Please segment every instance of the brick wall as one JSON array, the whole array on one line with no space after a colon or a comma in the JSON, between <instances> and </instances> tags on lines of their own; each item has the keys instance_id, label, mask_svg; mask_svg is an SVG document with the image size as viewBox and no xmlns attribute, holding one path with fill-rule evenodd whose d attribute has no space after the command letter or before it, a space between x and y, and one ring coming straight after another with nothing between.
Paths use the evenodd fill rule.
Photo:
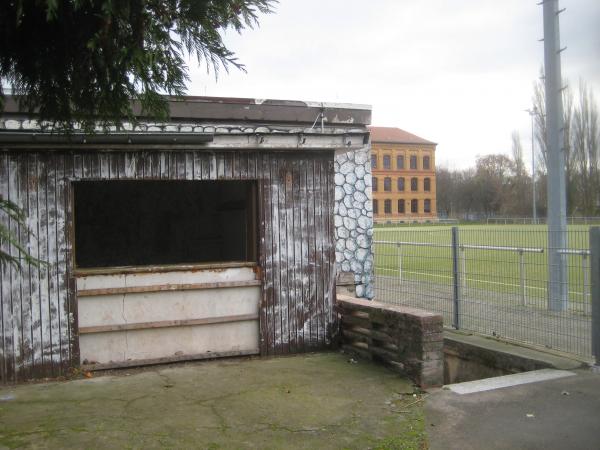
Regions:
<instances>
[{"instance_id":1,"label":"brick wall","mask_svg":"<svg viewBox=\"0 0 600 450\"><path fill-rule=\"evenodd\" d=\"M443 319L441 315L414 308L384 304L379 302L359 299L342 295L337 295L337 310L340 317L340 339L342 347L345 351L359 357L382 362L410 378L421 387L439 386L443 384Z\"/></svg>"}]
</instances>

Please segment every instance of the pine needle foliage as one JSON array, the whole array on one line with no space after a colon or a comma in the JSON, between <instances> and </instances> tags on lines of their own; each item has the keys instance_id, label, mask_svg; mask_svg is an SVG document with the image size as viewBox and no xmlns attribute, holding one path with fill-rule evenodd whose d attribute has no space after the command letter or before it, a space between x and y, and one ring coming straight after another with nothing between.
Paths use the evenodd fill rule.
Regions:
<instances>
[{"instance_id":1,"label":"pine needle foliage","mask_svg":"<svg viewBox=\"0 0 600 450\"><path fill-rule=\"evenodd\" d=\"M190 55L217 75L222 67L227 71L231 66L245 71L244 66L224 43L222 37L224 31L230 29L238 32L257 25L259 15L272 12L276 0L7 0L0 2L0 78L5 86L10 87L24 110L39 113L38 118L60 130L70 131L77 124L87 131L93 131L97 125L120 124L122 120L135 120L131 100L138 100L142 114L157 119L168 119L168 106L164 95L179 96L185 93L189 78L186 57ZM0 111L5 92L0 84Z\"/></svg>"},{"instance_id":2,"label":"pine needle foliage","mask_svg":"<svg viewBox=\"0 0 600 450\"><path fill-rule=\"evenodd\" d=\"M6 265L12 265L15 269L20 270L23 268L23 264L26 264L37 267L47 264L46 263L30 255L27 249L22 245L14 234L10 232L8 225L11 221L19 228L25 231L28 236L31 232L28 228L26 222L26 217L22 209L13 202L4 198L0 194L0 219L9 219L7 220L0 220L0 269ZM3 218L2 215L8 216Z\"/></svg>"}]
</instances>

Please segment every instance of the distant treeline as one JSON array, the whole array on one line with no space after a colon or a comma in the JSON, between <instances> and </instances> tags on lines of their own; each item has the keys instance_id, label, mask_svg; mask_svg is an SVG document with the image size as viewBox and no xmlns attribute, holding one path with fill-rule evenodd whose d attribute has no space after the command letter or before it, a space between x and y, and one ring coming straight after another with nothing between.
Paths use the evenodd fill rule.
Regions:
<instances>
[{"instance_id":1,"label":"distant treeline","mask_svg":"<svg viewBox=\"0 0 600 450\"><path fill-rule=\"evenodd\" d=\"M442 167L437 168L437 206L440 217L467 219L477 219L499 216L521 217L532 215L532 177L524 162L524 153L518 132L512 132L512 157L502 154L485 155L478 158L474 167L461 170L452 170ZM600 216L600 127L597 104L592 90L580 81L575 97L570 89L564 89L563 94L565 129L565 155L567 190L567 216ZM545 216L547 201L546 138L545 103L543 83L537 82L534 86L533 104L534 108L534 133L536 145L536 208L539 216Z\"/></svg>"}]
</instances>

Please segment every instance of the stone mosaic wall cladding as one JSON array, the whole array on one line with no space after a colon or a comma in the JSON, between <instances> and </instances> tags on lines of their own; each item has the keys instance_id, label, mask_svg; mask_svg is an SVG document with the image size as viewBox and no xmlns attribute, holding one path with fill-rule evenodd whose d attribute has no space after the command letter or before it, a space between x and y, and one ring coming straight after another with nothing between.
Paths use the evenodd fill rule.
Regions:
<instances>
[{"instance_id":1,"label":"stone mosaic wall cladding","mask_svg":"<svg viewBox=\"0 0 600 450\"><path fill-rule=\"evenodd\" d=\"M336 260L338 267L338 272L354 272L357 297L372 299L374 295L373 286L373 255L372 251L373 221L371 180L370 157L370 145L359 150L335 154L335 206L334 214L336 249Z\"/></svg>"}]
</instances>

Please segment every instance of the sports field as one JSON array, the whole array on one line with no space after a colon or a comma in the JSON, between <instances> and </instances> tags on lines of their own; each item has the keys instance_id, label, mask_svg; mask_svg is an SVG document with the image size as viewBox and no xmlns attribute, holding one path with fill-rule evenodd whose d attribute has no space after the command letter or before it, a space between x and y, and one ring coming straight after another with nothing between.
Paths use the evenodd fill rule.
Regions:
<instances>
[{"instance_id":1,"label":"sports field","mask_svg":"<svg viewBox=\"0 0 600 450\"><path fill-rule=\"evenodd\" d=\"M463 287L522 296L523 290L529 303L545 303L548 274L548 234L546 225L459 225L459 246L467 246L458 251L459 270L463 278L461 282ZM419 226L376 227L374 234L375 268L376 276L401 276L401 279L434 283L451 284L453 279L453 270L451 225L425 225ZM589 303L589 286L584 286L584 281L589 285L589 275L584 277L584 266L589 270L589 260L578 254L565 255L569 270L569 300L574 303ZM568 230L568 250L589 250L589 225L569 225ZM489 247L509 247L515 250L491 249L473 249L468 246ZM523 249L522 256L518 249Z\"/></svg>"},{"instance_id":2,"label":"sports field","mask_svg":"<svg viewBox=\"0 0 600 450\"><path fill-rule=\"evenodd\" d=\"M547 281L548 277L548 231L545 225L459 225L457 260L459 284L454 283L451 225L393 226L376 227L374 235L375 271L375 299L385 302L421 308L443 314L445 325L482 334L571 353L587 358L591 356L591 313L589 255L584 259L583 254L569 254L564 256L568 265L568 306L563 312L548 309ZM589 225L573 225L568 228L568 250L577 253L589 250ZM458 292L458 302L453 301Z\"/></svg>"}]
</instances>

